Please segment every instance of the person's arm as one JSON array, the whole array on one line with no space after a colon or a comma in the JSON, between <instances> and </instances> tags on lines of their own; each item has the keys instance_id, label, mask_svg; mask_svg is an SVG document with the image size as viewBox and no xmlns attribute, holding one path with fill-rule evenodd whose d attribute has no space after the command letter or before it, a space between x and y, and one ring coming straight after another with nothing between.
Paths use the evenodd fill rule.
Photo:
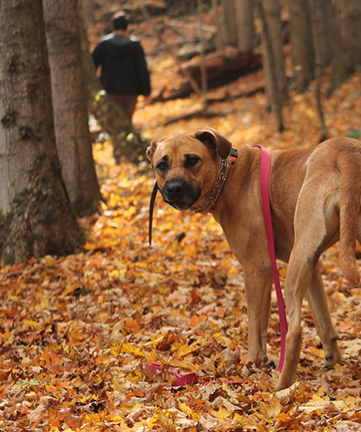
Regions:
<instances>
[{"instance_id":1,"label":"person's arm","mask_svg":"<svg viewBox=\"0 0 361 432\"><path fill-rule=\"evenodd\" d=\"M137 67L139 80L139 84L140 94L146 96L150 96L151 92L151 88L150 77L145 57L144 51L140 43L137 43L137 49L135 59Z\"/></svg>"},{"instance_id":2,"label":"person's arm","mask_svg":"<svg viewBox=\"0 0 361 432\"><path fill-rule=\"evenodd\" d=\"M94 64L96 72L101 63L101 49L100 42L95 48L92 54L92 57Z\"/></svg>"}]
</instances>

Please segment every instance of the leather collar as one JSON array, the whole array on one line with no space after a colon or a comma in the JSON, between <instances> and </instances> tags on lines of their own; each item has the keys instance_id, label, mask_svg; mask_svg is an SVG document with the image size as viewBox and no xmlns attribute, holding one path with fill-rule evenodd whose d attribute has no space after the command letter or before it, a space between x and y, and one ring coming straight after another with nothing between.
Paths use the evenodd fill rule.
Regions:
<instances>
[{"instance_id":1,"label":"leather collar","mask_svg":"<svg viewBox=\"0 0 361 432\"><path fill-rule=\"evenodd\" d=\"M196 208L189 208L196 213L205 213L208 211L213 213L215 209L215 204L221 192L226 181L228 172L232 169L237 159L238 155L237 149L232 148L230 155L232 159L230 167L226 159L222 159L221 164L220 172L217 181L216 185L211 192L204 204Z\"/></svg>"},{"instance_id":2,"label":"leather collar","mask_svg":"<svg viewBox=\"0 0 361 432\"><path fill-rule=\"evenodd\" d=\"M196 213L204 213L210 210L216 201L217 201L218 197L222 190L225 182L227 178L228 169L229 165L226 159L222 159L221 166L218 178L215 186L208 197L204 204L200 206L195 208L191 207L190 209Z\"/></svg>"}]
</instances>

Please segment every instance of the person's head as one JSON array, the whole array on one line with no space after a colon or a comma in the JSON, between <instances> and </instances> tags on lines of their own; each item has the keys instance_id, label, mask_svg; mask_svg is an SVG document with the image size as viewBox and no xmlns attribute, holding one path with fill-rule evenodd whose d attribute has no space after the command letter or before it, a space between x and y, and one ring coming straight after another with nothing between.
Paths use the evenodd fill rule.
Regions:
<instances>
[{"instance_id":1,"label":"person's head","mask_svg":"<svg viewBox=\"0 0 361 432\"><path fill-rule=\"evenodd\" d=\"M112 26L114 30L121 30L126 31L129 23L128 20L123 12L117 12L113 17L112 22Z\"/></svg>"}]
</instances>

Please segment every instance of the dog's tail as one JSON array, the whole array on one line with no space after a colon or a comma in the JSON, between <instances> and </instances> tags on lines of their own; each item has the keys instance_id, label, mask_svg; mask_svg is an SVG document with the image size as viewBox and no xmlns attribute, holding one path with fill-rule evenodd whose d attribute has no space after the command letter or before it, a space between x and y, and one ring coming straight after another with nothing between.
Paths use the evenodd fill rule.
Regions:
<instances>
[{"instance_id":1,"label":"dog's tail","mask_svg":"<svg viewBox=\"0 0 361 432\"><path fill-rule=\"evenodd\" d=\"M340 266L344 277L353 285L359 285L360 281L360 274L356 265L356 255L355 250L358 233L358 226L360 215L361 189L361 151L359 145L352 151L345 151L341 152L337 160L337 167L340 173L340 186L339 190L340 194Z\"/></svg>"}]
</instances>

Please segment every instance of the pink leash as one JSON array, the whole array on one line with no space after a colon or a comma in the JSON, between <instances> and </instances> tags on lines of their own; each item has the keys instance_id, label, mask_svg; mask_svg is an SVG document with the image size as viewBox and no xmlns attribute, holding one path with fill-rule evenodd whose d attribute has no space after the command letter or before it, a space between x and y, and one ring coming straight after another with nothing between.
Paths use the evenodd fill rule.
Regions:
<instances>
[{"instance_id":1,"label":"pink leash","mask_svg":"<svg viewBox=\"0 0 361 432\"><path fill-rule=\"evenodd\" d=\"M283 367L285 355L286 338L287 330L287 322L284 301L282 294L277 267L276 260L271 214L269 191L269 183L271 160L271 154L260 145L256 145L253 147L259 147L261 151L260 183L262 206L265 227L269 251L271 260L271 264L278 303L278 307L280 322L281 344L281 352L279 365L277 370L281 371ZM149 242L151 245L151 238L152 216L155 198L158 188L157 183L156 182L153 192L150 207L149 228ZM179 385L178 381L187 383L188 378L194 382L194 373L186 375L184 378L177 375L177 379L172 385ZM159 365L151 365L152 369L161 368Z\"/></svg>"},{"instance_id":2,"label":"pink leash","mask_svg":"<svg viewBox=\"0 0 361 432\"><path fill-rule=\"evenodd\" d=\"M281 350L280 361L277 370L282 371L285 356L286 338L287 330L288 330L285 310L285 306L280 284L276 260L272 223L269 193L269 182L271 162L271 154L259 144L254 147L259 147L261 151L260 184L262 205L264 220L268 245L271 261L272 270L278 302L278 307L280 322L281 344Z\"/></svg>"},{"instance_id":3,"label":"pink leash","mask_svg":"<svg viewBox=\"0 0 361 432\"><path fill-rule=\"evenodd\" d=\"M199 383L199 380L195 372L192 372L184 375L180 375L176 369L170 366L169 371L170 371L178 378L172 382L171 386L174 387L178 387L188 385L193 385ZM151 363L147 365L149 369L152 373L158 373L162 372L162 366L157 364Z\"/></svg>"}]
</instances>

